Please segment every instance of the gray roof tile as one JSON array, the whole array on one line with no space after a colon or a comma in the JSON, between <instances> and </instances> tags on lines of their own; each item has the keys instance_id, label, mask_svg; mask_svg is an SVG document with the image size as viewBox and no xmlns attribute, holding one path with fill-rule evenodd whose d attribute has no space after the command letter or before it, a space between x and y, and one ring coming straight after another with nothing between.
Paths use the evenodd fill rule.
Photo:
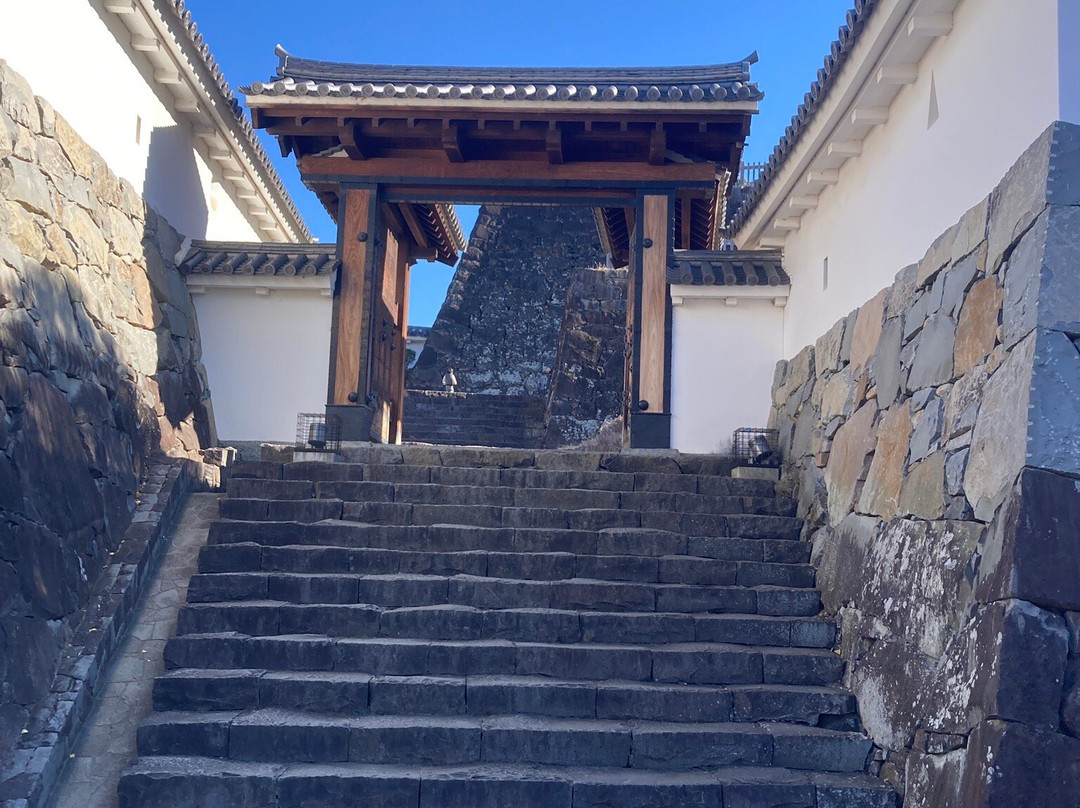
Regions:
<instances>
[{"instance_id":1,"label":"gray roof tile","mask_svg":"<svg viewBox=\"0 0 1080 808\"><path fill-rule=\"evenodd\" d=\"M330 62L294 57L279 46L276 52L280 60L277 77L265 82L255 82L243 91L248 95L334 96L504 101L707 102L758 101L765 95L750 78L750 67L758 58L756 52L739 62L705 66L606 68L514 68L398 66Z\"/></svg>"},{"instance_id":2,"label":"gray roof tile","mask_svg":"<svg viewBox=\"0 0 1080 808\"><path fill-rule=\"evenodd\" d=\"M324 276L331 274L339 265L335 244L297 244L220 242L194 241L188 254L179 267L183 275L249 275L254 276L301 277Z\"/></svg>"},{"instance_id":3,"label":"gray roof tile","mask_svg":"<svg viewBox=\"0 0 1080 808\"><path fill-rule=\"evenodd\" d=\"M667 272L668 284L742 286L790 286L790 279L783 267L781 251L766 250L756 251L688 251L675 251Z\"/></svg>"}]
</instances>

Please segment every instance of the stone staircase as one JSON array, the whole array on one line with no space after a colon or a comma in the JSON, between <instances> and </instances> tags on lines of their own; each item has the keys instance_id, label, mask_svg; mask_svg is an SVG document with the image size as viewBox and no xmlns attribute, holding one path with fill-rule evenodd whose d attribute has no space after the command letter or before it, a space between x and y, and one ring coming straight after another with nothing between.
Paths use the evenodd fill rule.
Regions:
<instances>
[{"instance_id":1,"label":"stone staircase","mask_svg":"<svg viewBox=\"0 0 1080 808\"><path fill-rule=\"evenodd\" d=\"M545 430L543 424L545 401L539 397L523 395L494 395L409 389L405 398L403 430L405 441L445 445L523 448L537 448L543 445Z\"/></svg>"},{"instance_id":2,"label":"stone staircase","mask_svg":"<svg viewBox=\"0 0 1080 808\"><path fill-rule=\"evenodd\" d=\"M867 773L873 746L860 730L854 697L840 685L844 664L834 652L835 624L819 615L820 602L791 501L775 497L771 482L731 479L724 458L404 446L353 449L343 465L239 463L211 530L154 690L155 711L138 732L139 761L120 782L120 806L378 806L382 808L760 808L882 808L896 806L893 791Z\"/></svg>"}]
</instances>

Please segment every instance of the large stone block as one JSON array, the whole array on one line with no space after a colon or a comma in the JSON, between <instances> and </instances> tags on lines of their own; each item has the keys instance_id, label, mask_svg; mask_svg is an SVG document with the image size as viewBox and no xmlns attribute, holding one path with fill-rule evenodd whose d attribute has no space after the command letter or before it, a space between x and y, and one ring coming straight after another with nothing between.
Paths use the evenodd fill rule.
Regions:
<instances>
[{"instance_id":1,"label":"large stone block","mask_svg":"<svg viewBox=\"0 0 1080 808\"><path fill-rule=\"evenodd\" d=\"M850 362L854 367L859 368L865 367L877 349L883 326L886 290L883 290L860 308L855 323L850 350Z\"/></svg>"},{"instance_id":2,"label":"large stone block","mask_svg":"<svg viewBox=\"0 0 1080 808\"><path fill-rule=\"evenodd\" d=\"M1038 469L1025 468L994 525L983 549L976 590L980 600L988 602L1004 598L1017 598L1050 608L1080 610L1080 554L1077 550L1077 538L1080 534L1080 483L1075 479Z\"/></svg>"},{"instance_id":3,"label":"large stone block","mask_svg":"<svg viewBox=\"0 0 1080 808\"><path fill-rule=\"evenodd\" d=\"M975 426L964 484L967 499L974 509L977 517L988 520L1027 460L1027 430L1032 368L1036 344L1035 335L1031 335L1016 347L987 383Z\"/></svg>"},{"instance_id":4,"label":"large stone block","mask_svg":"<svg viewBox=\"0 0 1080 808\"><path fill-rule=\"evenodd\" d=\"M1062 617L1025 601L1008 600L995 603L984 611L976 622L973 642L969 649L972 686L969 705L969 719L973 723L990 717L1022 722L1029 726L1052 731L1058 730L1068 648L1068 630Z\"/></svg>"},{"instance_id":5,"label":"large stone block","mask_svg":"<svg viewBox=\"0 0 1080 808\"><path fill-rule=\"evenodd\" d=\"M849 513L837 526L821 528L814 536L811 561L817 571L817 585L821 592L823 604L829 613L835 613L846 603L852 600L862 589L867 572L866 561L881 523L876 519Z\"/></svg>"},{"instance_id":6,"label":"large stone block","mask_svg":"<svg viewBox=\"0 0 1080 808\"><path fill-rule=\"evenodd\" d=\"M905 401L901 406L892 408L884 413L878 425L876 445L873 458L859 502L859 512L881 516L887 519L895 514L898 505L911 432L910 401Z\"/></svg>"},{"instance_id":7,"label":"large stone block","mask_svg":"<svg viewBox=\"0 0 1080 808\"><path fill-rule=\"evenodd\" d=\"M953 357L956 333L956 323L949 315L938 313L930 317L919 335L917 349L908 375L907 386L910 391L917 391L927 387L934 387L949 381L953 376Z\"/></svg>"},{"instance_id":8,"label":"large stone block","mask_svg":"<svg viewBox=\"0 0 1080 808\"><path fill-rule=\"evenodd\" d=\"M899 316L887 321L883 329L876 352L871 362L871 370L877 392L878 406L883 409L890 407L896 400L900 391L902 367L901 356L903 321Z\"/></svg>"},{"instance_id":9,"label":"large stone block","mask_svg":"<svg viewBox=\"0 0 1080 808\"><path fill-rule=\"evenodd\" d=\"M991 276L978 281L971 289L962 305L954 349L954 373L961 377L985 359L993 350L996 344L1003 299L1003 292L995 276Z\"/></svg>"},{"instance_id":10,"label":"large stone block","mask_svg":"<svg viewBox=\"0 0 1080 808\"><path fill-rule=\"evenodd\" d=\"M1080 400L1080 350L1074 339L1062 332L1050 330L1040 330L1037 336L1029 404L1029 420L1027 432L1027 454L1026 463L1030 466L1072 474L1080 474Z\"/></svg>"},{"instance_id":11,"label":"large stone block","mask_svg":"<svg viewBox=\"0 0 1080 808\"><path fill-rule=\"evenodd\" d=\"M960 804L967 808L1013 808L1017 806L1075 806L1080 792L1080 741L1057 733L1037 730L1019 723L991 719L976 727L969 739L960 788Z\"/></svg>"},{"instance_id":12,"label":"large stone block","mask_svg":"<svg viewBox=\"0 0 1080 808\"><path fill-rule=\"evenodd\" d=\"M877 408L874 401L862 406L837 432L834 438L825 473L830 523L837 524L851 511L859 482L863 479L866 471L866 459L874 450L875 444L873 426Z\"/></svg>"}]
</instances>

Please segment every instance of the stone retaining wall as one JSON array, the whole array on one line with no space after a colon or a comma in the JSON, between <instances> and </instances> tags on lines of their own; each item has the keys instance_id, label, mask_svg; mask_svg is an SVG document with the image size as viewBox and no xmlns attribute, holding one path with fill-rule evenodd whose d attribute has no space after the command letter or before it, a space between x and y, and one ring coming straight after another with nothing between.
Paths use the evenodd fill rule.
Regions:
<instances>
[{"instance_id":1,"label":"stone retaining wall","mask_svg":"<svg viewBox=\"0 0 1080 808\"><path fill-rule=\"evenodd\" d=\"M783 484L797 494L826 608L842 622L842 652L866 728L884 751L882 773L906 794L905 806L1074 805L1080 788L1080 702L1077 636L1080 631L1080 248L1080 127L1056 124L1032 146L995 190L934 244L920 263L903 269L892 284L776 370L772 424L779 429L785 468Z\"/></svg>"},{"instance_id":2,"label":"stone retaining wall","mask_svg":"<svg viewBox=\"0 0 1080 808\"><path fill-rule=\"evenodd\" d=\"M475 226L428 339L414 367L407 372L407 387L421 389L442 389L441 379L447 367L454 367L461 392L503 395L547 395L571 278L577 268L603 266L605 261L591 210L581 207L506 206L486 205L481 208Z\"/></svg>"},{"instance_id":3,"label":"stone retaining wall","mask_svg":"<svg viewBox=\"0 0 1080 808\"><path fill-rule=\"evenodd\" d=\"M603 426L621 414L624 380L628 271L624 269L580 268L574 272L568 293L546 405L545 419L546 429L545 446L552 448L578 444L593 437Z\"/></svg>"},{"instance_id":4,"label":"stone retaining wall","mask_svg":"<svg viewBox=\"0 0 1080 808\"><path fill-rule=\"evenodd\" d=\"M183 238L145 204L130 183L117 178L44 99L35 97L27 83L0 60L0 765L35 718L46 711L61 657L82 641L76 631L104 570L110 568L135 512L139 487L152 459L163 453L192 457L212 441L212 422L193 306L174 262Z\"/></svg>"}]
</instances>

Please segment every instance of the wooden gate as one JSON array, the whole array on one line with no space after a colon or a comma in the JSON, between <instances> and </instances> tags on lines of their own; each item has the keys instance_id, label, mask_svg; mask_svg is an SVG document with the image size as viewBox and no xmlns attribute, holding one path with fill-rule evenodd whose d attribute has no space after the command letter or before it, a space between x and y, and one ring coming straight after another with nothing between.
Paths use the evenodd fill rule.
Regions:
<instances>
[{"instance_id":1,"label":"wooden gate","mask_svg":"<svg viewBox=\"0 0 1080 808\"><path fill-rule=\"evenodd\" d=\"M373 329L371 389L377 396L371 434L384 442L400 443L405 381L405 352L407 321L408 260L397 238L388 229L375 299Z\"/></svg>"}]
</instances>

